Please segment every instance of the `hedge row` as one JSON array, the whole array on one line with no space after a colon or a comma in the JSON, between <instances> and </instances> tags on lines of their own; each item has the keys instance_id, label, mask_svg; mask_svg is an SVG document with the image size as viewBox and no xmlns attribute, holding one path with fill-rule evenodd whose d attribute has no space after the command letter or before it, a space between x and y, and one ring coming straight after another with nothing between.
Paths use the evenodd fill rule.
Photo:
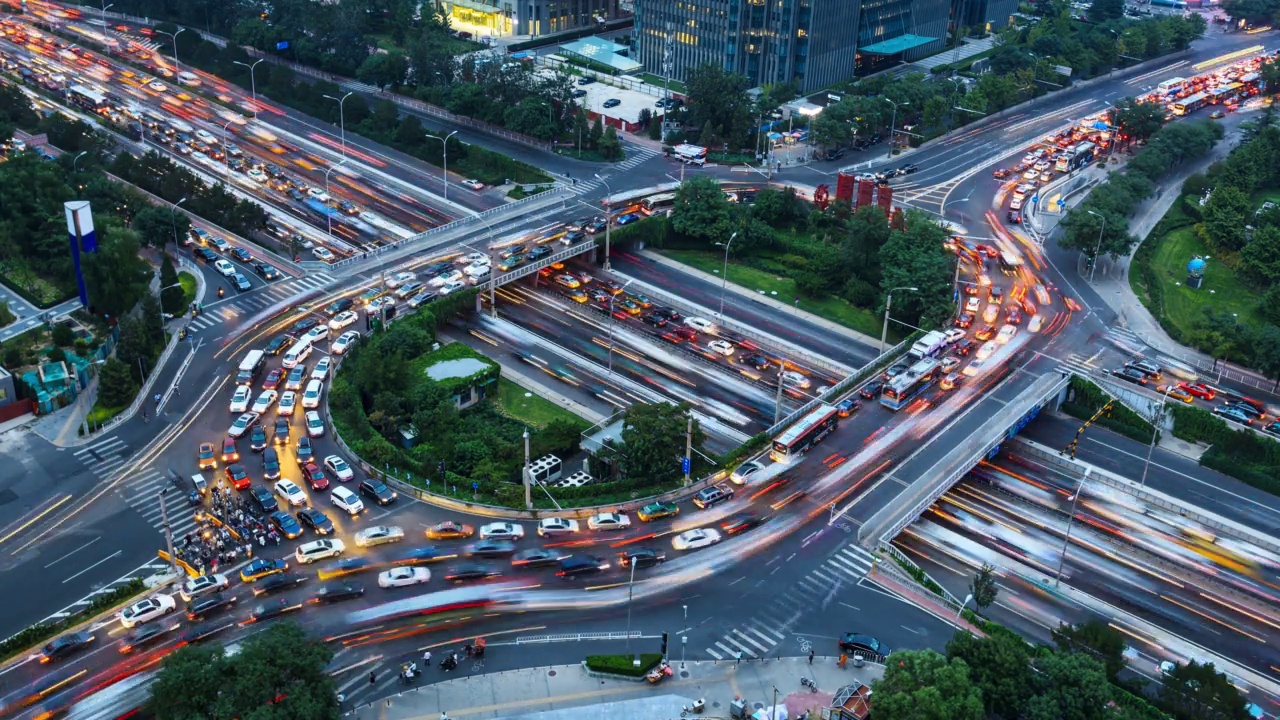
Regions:
<instances>
[{"instance_id":1,"label":"hedge row","mask_svg":"<svg viewBox=\"0 0 1280 720\"><path fill-rule=\"evenodd\" d=\"M659 664L662 659L662 655L657 653L643 653L639 655L640 661L640 666L634 665L634 655L591 655L586 657L586 666L590 671L633 677L641 677Z\"/></svg>"},{"instance_id":2,"label":"hedge row","mask_svg":"<svg viewBox=\"0 0 1280 720\"><path fill-rule=\"evenodd\" d=\"M1095 424L1105 427L1126 437L1146 444L1151 442L1154 428L1149 421L1120 402L1116 402L1108 413L1096 420ZM1069 400L1062 405L1062 410L1068 414L1083 420L1088 420L1112 398L1094 383L1078 376L1071 377Z\"/></svg>"},{"instance_id":3,"label":"hedge row","mask_svg":"<svg viewBox=\"0 0 1280 720\"><path fill-rule=\"evenodd\" d=\"M1171 409L1174 422L1173 436L1191 442L1203 442L1212 446L1200 458L1201 465L1238 479L1260 490L1280 496L1280 443L1264 438L1249 430L1234 428L1208 411L1193 407L1176 406Z\"/></svg>"},{"instance_id":4,"label":"hedge row","mask_svg":"<svg viewBox=\"0 0 1280 720\"><path fill-rule=\"evenodd\" d=\"M1189 216L1186 211L1187 206L1194 205L1198 208L1198 199L1191 196L1184 196L1182 205L1175 204L1148 234L1138 247L1131 266L1136 264L1139 271L1137 276L1139 287L1134 288L1136 294L1159 324L1175 341L1182 342L1181 330L1167 318L1163 293L1163 287L1156 274L1152 261L1159 242L1167 235L1177 230L1195 224L1195 219Z\"/></svg>"},{"instance_id":5,"label":"hedge row","mask_svg":"<svg viewBox=\"0 0 1280 720\"><path fill-rule=\"evenodd\" d=\"M105 593L98 595L83 609L66 617L49 622L32 625L0 643L0 659L6 659L30 650L35 647L73 627L80 624L146 590L145 583L140 579L136 578Z\"/></svg>"}]
</instances>

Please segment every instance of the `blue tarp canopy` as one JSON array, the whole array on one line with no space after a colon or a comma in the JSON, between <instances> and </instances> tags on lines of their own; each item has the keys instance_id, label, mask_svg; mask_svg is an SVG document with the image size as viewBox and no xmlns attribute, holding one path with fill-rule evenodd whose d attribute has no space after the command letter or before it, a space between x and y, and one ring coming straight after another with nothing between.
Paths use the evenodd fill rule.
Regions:
<instances>
[{"instance_id":1,"label":"blue tarp canopy","mask_svg":"<svg viewBox=\"0 0 1280 720\"><path fill-rule=\"evenodd\" d=\"M865 53L881 55L892 55L904 52L937 40L937 38L908 34L869 45L860 47L859 50Z\"/></svg>"}]
</instances>

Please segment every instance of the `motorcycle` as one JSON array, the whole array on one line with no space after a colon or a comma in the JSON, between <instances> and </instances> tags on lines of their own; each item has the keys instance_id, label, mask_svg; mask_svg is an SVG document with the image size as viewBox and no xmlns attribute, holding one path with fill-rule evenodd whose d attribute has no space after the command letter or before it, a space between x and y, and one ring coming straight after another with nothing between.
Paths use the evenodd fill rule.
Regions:
<instances>
[{"instance_id":1,"label":"motorcycle","mask_svg":"<svg viewBox=\"0 0 1280 720\"><path fill-rule=\"evenodd\" d=\"M218 287L217 292L219 298L223 298L225 295L225 288L221 287Z\"/></svg>"},{"instance_id":2,"label":"motorcycle","mask_svg":"<svg viewBox=\"0 0 1280 720\"><path fill-rule=\"evenodd\" d=\"M667 677L672 676L674 671L666 661L662 661L658 666L649 671L646 675L648 682L652 684L657 684Z\"/></svg>"},{"instance_id":3,"label":"motorcycle","mask_svg":"<svg viewBox=\"0 0 1280 720\"><path fill-rule=\"evenodd\" d=\"M457 668L458 662L456 655L449 655L442 659L439 665L443 671L448 672Z\"/></svg>"},{"instance_id":4,"label":"motorcycle","mask_svg":"<svg viewBox=\"0 0 1280 720\"><path fill-rule=\"evenodd\" d=\"M414 682L420 674L420 673L415 663L411 663L403 666L400 675L400 681L404 684L410 684Z\"/></svg>"}]
</instances>

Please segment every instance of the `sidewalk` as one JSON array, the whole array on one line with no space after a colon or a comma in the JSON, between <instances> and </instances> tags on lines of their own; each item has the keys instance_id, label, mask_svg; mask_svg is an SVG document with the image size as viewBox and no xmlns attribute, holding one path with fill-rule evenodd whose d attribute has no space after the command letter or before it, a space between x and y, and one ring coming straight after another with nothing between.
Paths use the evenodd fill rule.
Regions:
<instances>
[{"instance_id":1,"label":"sidewalk","mask_svg":"<svg viewBox=\"0 0 1280 720\"><path fill-rule=\"evenodd\" d=\"M645 681L637 682L591 677L581 665L539 667L466 677L424 686L369 704L363 704L346 714L364 720L439 720L443 711L453 720L502 718L508 720L580 720L584 718L632 718L654 720L680 717L682 708L704 698L706 705L702 717L728 718L730 705L737 696L745 700L749 713L775 705L787 707L786 717L794 720L810 710L815 719L844 686L870 685L883 676L884 667L870 664L855 669L851 658L846 669L837 668L835 657L816 657L811 666L806 658L785 658L768 662L718 663L707 661L671 664L676 674L654 687ZM818 689L813 692L799 684L802 677L813 678ZM363 682L364 675L339 679L339 685Z\"/></svg>"}]
</instances>

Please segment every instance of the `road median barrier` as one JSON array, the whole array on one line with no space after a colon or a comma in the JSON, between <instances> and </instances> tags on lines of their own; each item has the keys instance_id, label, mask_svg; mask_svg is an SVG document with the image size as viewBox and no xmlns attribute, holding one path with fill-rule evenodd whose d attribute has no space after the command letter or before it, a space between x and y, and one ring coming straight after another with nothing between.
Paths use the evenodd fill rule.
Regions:
<instances>
[{"instance_id":1,"label":"road median barrier","mask_svg":"<svg viewBox=\"0 0 1280 720\"><path fill-rule=\"evenodd\" d=\"M645 680L645 675L662 661L662 655L658 653L639 653L635 654L601 655L590 655L581 663L590 677L636 682L641 682ZM638 657L639 663L635 664Z\"/></svg>"}]
</instances>

